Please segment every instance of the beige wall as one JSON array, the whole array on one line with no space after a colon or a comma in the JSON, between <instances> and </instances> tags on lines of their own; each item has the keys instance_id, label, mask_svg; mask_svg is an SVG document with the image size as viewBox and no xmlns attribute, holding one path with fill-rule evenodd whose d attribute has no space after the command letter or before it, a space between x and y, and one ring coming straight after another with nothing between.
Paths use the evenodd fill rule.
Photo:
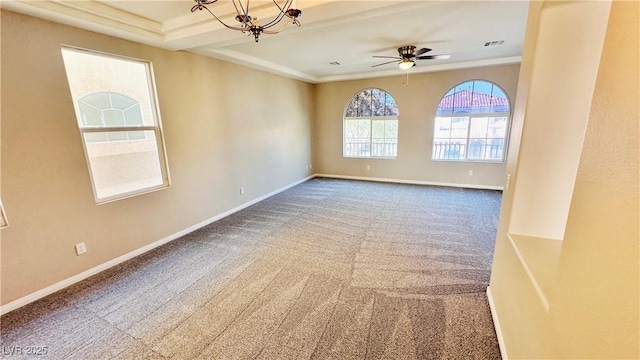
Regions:
<instances>
[{"instance_id":1,"label":"beige wall","mask_svg":"<svg viewBox=\"0 0 640 360\"><path fill-rule=\"evenodd\" d=\"M516 93L519 64L419 74L409 73L409 86L405 86L406 79L405 75L394 77L318 84L316 94L316 117L314 127L314 169L321 174L339 175L406 180L452 184L468 184L480 186L501 187L504 181L504 163L454 162L431 161L434 120L438 103L447 91L456 85L468 80L479 79L492 81L504 89L513 105ZM368 87L376 87L385 90L395 98L399 108L398 155L396 159L358 159L342 157L342 127L344 107L355 94ZM468 176L469 170L473 170L473 176ZM368 164L372 170L366 169Z\"/></svg>"},{"instance_id":2,"label":"beige wall","mask_svg":"<svg viewBox=\"0 0 640 360\"><path fill-rule=\"evenodd\" d=\"M638 106L640 72L638 2L614 1L609 9L598 10L600 15L609 15L602 50L597 55L600 59L598 67L585 77L596 76L595 86L588 100L590 104L586 132L579 135L583 140L576 172L571 184L571 198L565 222L565 230L556 265L551 271L551 289L546 294L549 306L545 309L526 269L552 255L541 246L536 253L525 254L524 249L512 245L507 234L517 200L511 190L504 193L490 288L508 357L514 359L549 358L640 359L640 323L639 202L639 124L640 112ZM538 40L538 28L546 25L540 20L546 10L559 6L574 7L574 14L592 7L593 3L554 4L532 1L519 86L516 114L526 113L522 139L530 135L528 115L536 111L532 93L521 99L528 92L534 92L533 79L544 74L538 74L536 47ZM527 162L519 161L513 191L521 186L520 175ZM506 171L515 171L511 158ZM523 150L519 155L522 161L527 155ZM610 2L600 2L598 6L609 6ZM533 270L533 280L539 280ZM525 255L522 262L518 255Z\"/></svg>"},{"instance_id":3,"label":"beige wall","mask_svg":"<svg viewBox=\"0 0 640 360\"><path fill-rule=\"evenodd\" d=\"M554 329L563 345L559 350L560 356L585 357L640 358L640 241L639 224L640 214L639 191L640 181L638 171L639 162L640 76L640 4L636 2L617 3L613 5L591 108L591 112L574 189L558 271L558 282L562 284L555 290ZM577 328L583 336L573 336Z\"/></svg>"},{"instance_id":4,"label":"beige wall","mask_svg":"<svg viewBox=\"0 0 640 360\"><path fill-rule=\"evenodd\" d=\"M1 301L3 305L185 229L310 175L305 168L311 161L310 141L313 92L312 85L184 52L170 52L2 10L1 26L2 60L2 136L1 140L2 194L11 226L1 231ZM60 49L61 44L69 45L148 60L153 62L172 183L171 188L102 205L95 204ZM85 241L89 253L76 257L73 245ZM246 189L245 195L239 195L240 186Z\"/></svg>"},{"instance_id":5,"label":"beige wall","mask_svg":"<svg viewBox=\"0 0 640 360\"><path fill-rule=\"evenodd\" d=\"M567 218L594 87L608 18L609 4L605 2L592 2L587 4L565 4L557 3L545 7L540 20L540 29L534 58L535 72L529 91L527 121L520 149L519 168L510 228L509 232L556 239L563 239ZM572 33L571 37L557 35Z\"/></svg>"}]
</instances>

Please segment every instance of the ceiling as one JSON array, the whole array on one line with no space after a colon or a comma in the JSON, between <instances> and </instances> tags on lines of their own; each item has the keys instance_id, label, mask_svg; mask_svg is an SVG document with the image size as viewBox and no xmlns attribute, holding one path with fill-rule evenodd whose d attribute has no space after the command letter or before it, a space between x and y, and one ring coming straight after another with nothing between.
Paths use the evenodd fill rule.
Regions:
<instances>
[{"instance_id":1,"label":"ceiling","mask_svg":"<svg viewBox=\"0 0 640 360\"><path fill-rule=\"evenodd\" d=\"M262 35L258 44L253 38L225 28L209 14L203 11L190 12L194 0L159 1L155 0L89 0L79 1L57 0L24 1L4 0L1 4L2 8L35 16L175 51L182 50L232 62L313 83L377 77L404 74L395 63L372 68L386 59L375 59L371 56L397 56L397 48L404 45L433 48L432 54L451 54L448 60L424 60L408 71L415 73L520 62L529 1L461 1L449 0L445 1L311 0L295 0L303 13L300 19L301 27L291 26L277 35ZM251 2L251 15L260 18L263 24L275 15L273 1L255 0ZM230 0L221 0L208 6L216 15L225 19L231 19L236 15ZM484 46L491 41L505 41L502 45Z\"/></svg>"}]
</instances>

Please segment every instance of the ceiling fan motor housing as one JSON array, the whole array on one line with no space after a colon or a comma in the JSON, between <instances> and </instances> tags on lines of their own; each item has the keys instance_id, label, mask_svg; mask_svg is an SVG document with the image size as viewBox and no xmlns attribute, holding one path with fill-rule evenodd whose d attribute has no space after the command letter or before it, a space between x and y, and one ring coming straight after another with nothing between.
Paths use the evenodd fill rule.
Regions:
<instances>
[{"instance_id":1,"label":"ceiling fan motor housing","mask_svg":"<svg viewBox=\"0 0 640 360\"><path fill-rule=\"evenodd\" d=\"M416 47L411 45L407 45L409 46L403 46L398 48L398 52L401 57L406 58L410 58L414 56L414 54Z\"/></svg>"}]
</instances>

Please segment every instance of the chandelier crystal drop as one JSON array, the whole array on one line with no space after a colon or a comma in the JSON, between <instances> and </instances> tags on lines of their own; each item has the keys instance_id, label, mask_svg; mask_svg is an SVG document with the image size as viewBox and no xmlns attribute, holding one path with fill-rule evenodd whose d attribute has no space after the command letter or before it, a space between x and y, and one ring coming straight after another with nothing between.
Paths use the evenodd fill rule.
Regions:
<instances>
[{"instance_id":1,"label":"chandelier crystal drop","mask_svg":"<svg viewBox=\"0 0 640 360\"><path fill-rule=\"evenodd\" d=\"M224 22L210 10L207 6L218 2L218 0L193 0L197 3L191 8L191 12L206 10L218 21L224 26L229 29L239 31L248 35L252 35L257 43L261 34L276 34L280 32L290 24L294 24L299 27L301 25L298 19L301 15L302 11L292 7L294 0L287 0L283 1L272 0L273 4L277 7L278 13L273 19L263 24L259 23L258 18L250 15L250 0L231 0L235 9L237 14L234 18L240 25L230 25Z\"/></svg>"}]
</instances>

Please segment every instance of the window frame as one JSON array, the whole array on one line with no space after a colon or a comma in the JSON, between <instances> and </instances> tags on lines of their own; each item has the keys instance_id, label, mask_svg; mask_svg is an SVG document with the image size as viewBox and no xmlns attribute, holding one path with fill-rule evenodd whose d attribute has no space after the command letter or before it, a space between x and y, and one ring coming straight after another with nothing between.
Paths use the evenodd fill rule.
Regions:
<instances>
[{"instance_id":1,"label":"window frame","mask_svg":"<svg viewBox=\"0 0 640 360\"><path fill-rule=\"evenodd\" d=\"M346 116L347 110L352 101L356 98L363 92L369 90L377 90L382 91L392 99L396 107L398 107L395 98L387 91L383 89L374 87L369 87L361 90L354 94L345 105L343 113L342 128L342 157L349 159L375 159L392 160L398 158L398 149L399 127L400 127L399 120L399 109L397 115L373 116ZM369 147L369 153L372 152L374 142L373 131L373 121L395 121L398 129L395 140L395 156L375 156L371 155L367 156L350 156L346 154L347 144L346 127L347 121L352 121L354 120L367 120L369 123L369 135L368 139Z\"/></svg>"},{"instance_id":2,"label":"window frame","mask_svg":"<svg viewBox=\"0 0 640 360\"><path fill-rule=\"evenodd\" d=\"M95 202L99 205L129 198L165 189L170 188L171 184L170 174L159 105L153 65L151 61L72 46L66 45L61 45L61 55L64 50L88 54L90 55L143 64L145 68L151 113L154 125L118 126L99 127L95 126L81 126L81 118L78 101L88 94L82 96L73 100L73 104L76 116L76 124L80 134ZM92 133L128 132L131 131L152 131L155 136L155 141L162 180L161 184L130 191L122 192L116 195L100 197L99 199L93 172L91 169L91 162L87 146L87 142L84 135ZM104 92L120 93L107 88Z\"/></svg>"},{"instance_id":3,"label":"window frame","mask_svg":"<svg viewBox=\"0 0 640 360\"><path fill-rule=\"evenodd\" d=\"M433 119L433 133L431 137L432 142L431 147L431 161L442 162L459 162L482 163L497 164L506 163L512 118L511 114L512 110L511 101L506 91L500 86L492 81L481 79L470 79L459 83L450 88L445 91L436 108L436 113ZM505 112L495 112L473 113L474 112L462 113L439 114L437 109L440 103L447 95L451 91L459 86L467 83L476 81L488 83L497 88L504 94L508 104L509 111ZM471 124L473 118L495 118L506 117L506 124L503 148L502 156L500 160L482 159L468 159L469 149L469 141L478 138L470 138ZM436 138L436 134L437 118L458 118L461 117L467 117L469 122L467 128L465 151L465 158L461 159L443 159L434 157ZM452 139L450 135L448 139L450 141Z\"/></svg>"},{"instance_id":4,"label":"window frame","mask_svg":"<svg viewBox=\"0 0 640 360\"><path fill-rule=\"evenodd\" d=\"M1 197L0 200L0 229L3 228L5 228L9 226L9 222L7 217L3 203Z\"/></svg>"}]
</instances>

